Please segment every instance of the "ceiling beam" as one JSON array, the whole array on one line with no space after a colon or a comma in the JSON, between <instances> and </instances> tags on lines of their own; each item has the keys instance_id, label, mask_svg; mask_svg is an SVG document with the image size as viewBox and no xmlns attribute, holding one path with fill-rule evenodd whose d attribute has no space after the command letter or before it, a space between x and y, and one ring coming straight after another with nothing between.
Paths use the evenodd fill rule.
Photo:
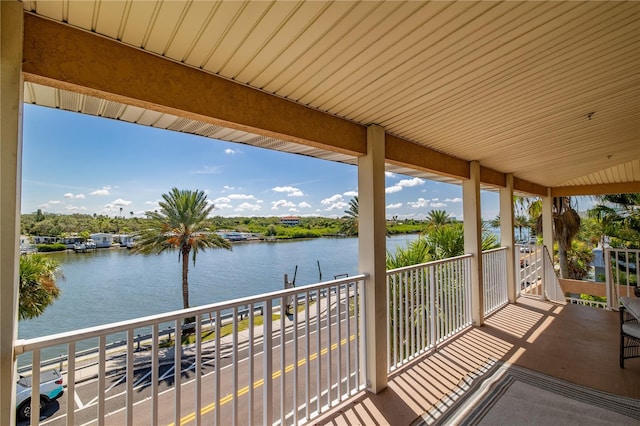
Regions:
<instances>
[{"instance_id":1,"label":"ceiling beam","mask_svg":"<svg viewBox=\"0 0 640 426\"><path fill-rule=\"evenodd\" d=\"M571 196L578 196L601 195L631 193L640 193L640 182L626 182L622 183L600 184L587 185L554 187L550 190L553 197Z\"/></svg>"},{"instance_id":2,"label":"ceiling beam","mask_svg":"<svg viewBox=\"0 0 640 426\"><path fill-rule=\"evenodd\" d=\"M434 172L452 177L464 179L469 179L470 174L468 161L453 157L392 135L385 134L385 156L388 162L392 164L430 172Z\"/></svg>"},{"instance_id":3,"label":"ceiling beam","mask_svg":"<svg viewBox=\"0 0 640 426\"><path fill-rule=\"evenodd\" d=\"M26 13L24 24L24 54L23 71L25 80L183 117L292 142L352 155L364 155L366 151L366 127L263 92L246 86L126 45L104 37Z\"/></svg>"}]
</instances>

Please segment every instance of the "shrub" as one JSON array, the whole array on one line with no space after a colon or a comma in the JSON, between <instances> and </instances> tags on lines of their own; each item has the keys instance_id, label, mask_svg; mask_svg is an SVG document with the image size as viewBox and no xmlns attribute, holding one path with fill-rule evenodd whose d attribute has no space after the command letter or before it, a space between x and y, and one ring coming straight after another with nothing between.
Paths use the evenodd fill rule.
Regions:
<instances>
[{"instance_id":1,"label":"shrub","mask_svg":"<svg viewBox=\"0 0 640 426\"><path fill-rule=\"evenodd\" d=\"M40 244L36 245L37 251L40 252L46 252L63 251L67 248L65 244L59 243L56 243L52 244Z\"/></svg>"}]
</instances>

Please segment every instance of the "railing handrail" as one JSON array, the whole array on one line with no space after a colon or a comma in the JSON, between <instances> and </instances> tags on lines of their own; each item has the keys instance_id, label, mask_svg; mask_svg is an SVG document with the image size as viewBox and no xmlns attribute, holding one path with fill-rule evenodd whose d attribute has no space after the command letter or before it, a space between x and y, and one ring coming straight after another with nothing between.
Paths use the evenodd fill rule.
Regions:
<instances>
[{"instance_id":1,"label":"railing handrail","mask_svg":"<svg viewBox=\"0 0 640 426\"><path fill-rule=\"evenodd\" d=\"M448 262L460 259L468 258L472 257L472 254L466 254L458 256L434 261L432 261L420 264L403 267L387 270L386 273L387 275L399 272L407 271L426 267Z\"/></svg>"},{"instance_id":2,"label":"railing handrail","mask_svg":"<svg viewBox=\"0 0 640 426\"><path fill-rule=\"evenodd\" d=\"M48 347L96 337L105 334L111 334L126 331L132 328L140 328L164 322L173 321L187 317L191 317L206 314L211 312L240 307L244 305L266 302L296 294L301 292L332 287L345 283L367 279L366 273L353 276L282 290L220 302L143 317L76 330L28 339L20 339L15 341L14 357L20 355L25 352L32 351Z\"/></svg>"},{"instance_id":3,"label":"railing handrail","mask_svg":"<svg viewBox=\"0 0 640 426\"><path fill-rule=\"evenodd\" d=\"M507 250L507 247L503 246L496 248L482 251L482 254L486 254L499 251Z\"/></svg>"}]
</instances>

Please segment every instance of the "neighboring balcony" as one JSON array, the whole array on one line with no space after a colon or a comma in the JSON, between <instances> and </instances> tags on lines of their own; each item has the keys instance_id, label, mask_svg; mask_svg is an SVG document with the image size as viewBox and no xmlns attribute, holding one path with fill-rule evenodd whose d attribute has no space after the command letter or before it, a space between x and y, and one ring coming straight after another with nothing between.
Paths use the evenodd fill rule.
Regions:
<instances>
[{"instance_id":1,"label":"neighboring balcony","mask_svg":"<svg viewBox=\"0 0 640 426\"><path fill-rule=\"evenodd\" d=\"M470 255L395 270L387 272L387 351L389 387L377 395L367 392L367 366L365 316L364 302L368 281L363 275L57 335L16 342L25 374L32 374L35 383L45 369L60 368L66 385L65 396L44 406L42 424L291 424L335 422L349 424L409 424L435 407L446 409L443 400L460 389L459 384L496 362L510 362L572 382L635 398L640 397L640 360L630 360L625 371L618 367L619 327L617 313L582 306L553 304L542 300L543 289L558 287L548 254L543 251L515 255L519 291L535 297L520 297L517 304L508 304L506 248L483 252L484 313L487 317L484 327L472 327ZM527 266L518 266L525 254L530 261ZM185 318L196 318L195 322L183 325ZM36 413L40 407L32 401L31 410ZM35 415L32 424L39 424Z\"/></svg>"}]
</instances>

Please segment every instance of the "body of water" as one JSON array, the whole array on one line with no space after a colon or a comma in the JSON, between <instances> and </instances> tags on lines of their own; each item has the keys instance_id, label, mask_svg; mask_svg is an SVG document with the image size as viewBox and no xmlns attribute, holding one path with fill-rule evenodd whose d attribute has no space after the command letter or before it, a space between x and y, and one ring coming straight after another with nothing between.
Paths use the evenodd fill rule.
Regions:
<instances>
[{"instance_id":1,"label":"body of water","mask_svg":"<svg viewBox=\"0 0 640 426\"><path fill-rule=\"evenodd\" d=\"M177 252L166 252L160 255L133 254L129 249L100 249L90 253L56 253L48 255L56 259L65 278L57 281L63 293L39 318L19 322L19 338L31 338L182 309L181 270ZM354 238L319 238L317 239L270 243L263 242L234 244L232 251L217 249L198 253L195 267L190 259L189 285L191 306L198 306L283 289L285 272L291 282L297 264L296 286L300 286L319 282L318 260L322 274L322 281L328 281L341 274L358 275L358 240ZM407 242L416 239L417 235L404 235L387 238L387 248L393 251L396 246L406 246Z\"/></svg>"}]
</instances>

